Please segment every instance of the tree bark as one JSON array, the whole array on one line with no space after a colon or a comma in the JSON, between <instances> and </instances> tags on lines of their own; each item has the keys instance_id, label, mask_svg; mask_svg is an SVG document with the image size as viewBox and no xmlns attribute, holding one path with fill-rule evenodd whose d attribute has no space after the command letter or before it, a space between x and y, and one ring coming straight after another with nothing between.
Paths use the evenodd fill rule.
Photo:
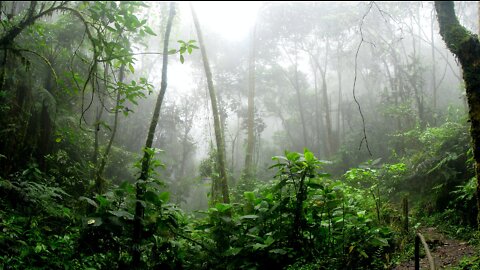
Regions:
<instances>
[{"instance_id":1,"label":"tree bark","mask_svg":"<svg viewBox=\"0 0 480 270\"><path fill-rule=\"evenodd\" d=\"M470 32L459 23L455 13L453 1L435 1L435 7L440 28L440 33L450 51L456 56L461 64L463 71L463 77L465 84L467 99L469 110L469 119L471 123L470 133L472 138L473 153L475 161L475 169L477 181L477 209L480 209L480 43L477 36ZM478 211L477 224L480 230L480 211Z\"/></svg>"},{"instance_id":2,"label":"tree bark","mask_svg":"<svg viewBox=\"0 0 480 270\"><path fill-rule=\"evenodd\" d=\"M144 214L144 207L142 204L145 191L145 182L148 178L150 161L152 157L148 151L144 151L144 155L142 160L141 173L136 185L136 204L134 218L133 245L132 250L132 265L133 269L137 269L141 268L141 254L140 247L142 238L143 226L142 221ZM151 148L153 143L154 134L158 121L160 110L166 90L167 86L168 51L170 34L174 17L176 12L175 9L175 4L173 1L170 5L170 10L166 28L164 40L161 87L159 95L158 95L154 111L150 125L145 146L145 149Z\"/></svg>"},{"instance_id":3,"label":"tree bark","mask_svg":"<svg viewBox=\"0 0 480 270\"><path fill-rule=\"evenodd\" d=\"M219 187L221 191L223 199L223 203L230 203L229 194L227 180L227 176L225 166L225 146L224 137L221 125L220 115L218 109L217 99L215 89L213 83L212 75L209 63L201 30L196 13L192 5L190 4L192 14L196 30L205 70L211 103L213 116L214 120L214 127L217 150L217 159L219 174L220 175L218 181L220 183L215 183L215 177L213 185ZM212 201L214 202L218 201L218 196L216 189L215 192L212 196Z\"/></svg>"}]
</instances>

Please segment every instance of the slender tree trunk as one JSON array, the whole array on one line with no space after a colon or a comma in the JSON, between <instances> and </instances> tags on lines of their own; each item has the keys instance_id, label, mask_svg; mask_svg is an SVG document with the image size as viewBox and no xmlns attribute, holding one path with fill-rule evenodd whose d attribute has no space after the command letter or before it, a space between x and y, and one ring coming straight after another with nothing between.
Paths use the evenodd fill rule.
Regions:
<instances>
[{"instance_id":1,"label":"slender tree trunk","mask_svg":"<svg viewBox=\"0 0 480 270\"><path fill-rule=\"evenodd\" d=\"M103 112L103 109L102 109L100 104L97 104L96 112L95 115L94 134L94 150L92 154L92 162L95 167L97 166L98 161L99 145L99 141L100 125ZM92 178L94 177L94 173L92 170Z\"/></svg>"},{"instance_id":2,"label":"slender tree trunk","mask_svg":"<svg viewBox=\"0 0 480 270\"><path fill-rule=\"evenodd\" d=\"M336 127L338 136L337 137L337 146L340 146L343 139L342 136L343 136L341 132L340 131L340 125L342 114L343 107L342 100L342 74L340 64L340 59L338 59L339 63L339 65L337 69L338 83L339 90L338 95L337 117L337 121Z\"/></svg>"},{"instance_id":3,"label":"slender tree trunk","mask_svg":"<svg viewBox=\"0 0 480 270\"><path fill-rule=\"evenodd\" d=\"M314 139L315 139L314 143L316 148L320 151L321 143L321 127L323 127L323 122L322 117L320 111L320 107L318 97L318 80L317 71L315 66L313 62L313 60L311 60L312 69L314 77L314 90L315 118L315 133L314 131L315 136ZM323 152L321 156L324 156ZM312 55L311 58L313 57Z\"/></svg>"},{"instance_id":4,"label":"slender tree trunk","mask_svg":"<svg viewBox=\"0 0 480 270\"><path fill-rule=\"evenodd\" d=\"M436 125L436 119L437 99L437 93L436 76L435 51L434 30L435 9L432 10L431 19L431 45L432 65L432 84L433 102L434 122Z\"/></svg>"},{"instance_id":5,"label":"slender tree trunk","mask_svg":"<svg viewBox=\"0 0 480 270\"><path fill-rule=\"evenodd\" d=\"M329 48L328 39L327 40L326 51L324 67L321 66L316 57L313 57L315 63L322 77L322 89L323 109L325 110L326 138L327 143L326 144L326 156L329 157L333 154L334 150L334 144L333 140L332 127L330 111L330 107L328 94L326 80L326 70L328 63Z\"/></svg>"},{"instance_id":6,"label":"slender tree trunk","mask_svg":"<svg viewBox=\"0 0 480 270\"><path fill-rule=\"evenodd\" d=\"M469 109L469 117L471 124L470 132L472 139L473 152L475 161L477 184L477 209L480 209L480 64L480 43L478 37L460 25L455 13L453 1L435 1L435 7L440 28L440 33L450 51L457 57L463 69L463 76L465 83L467 98ZM478 211L477 224L480 230L480 211Z\"/></svg>"},{"instance_id":7,"label":"slender tree trunk","mask_svg":"<svg viewBox=\"0 0 480 270\"><path fill-rule=\"evenodd\" d=\"M223 203L230 203L226 171L225 166L225 147L224 136L222 131L220 115L218 109L217 99L216 95L209 63L202 34L196 13L192 5L190 5L199 43L205 70L211 103L213 116L214 120L214 126L216 143L217 149L217 160L219 173L220 175L218 181L219 181L218 185L213 184L221 189L221 193L223 197ZM212 199L214 203L219 200L218 193L216 189L214 194L212 194ZM215 177L214 180L215 183Z\"/></svg>"},{"instance_id":8,"label":"slender tree trunk","mask_svg":"<svg viewBox=\"0 0 480 270\"><path fill-rule=\"evenodd\" d=\"M303 147L307 147L308 145L307 134L306 127L306 123L304 114L304 105L301 98L301 94L300 89L298 75L298 59L297 44L295 41L295 61L294 65L295 69L294 74L294 87L296 91L297 99L300 115L302 125L303 143Z\"/></svg>"},{"instance_id":9,"label":"slender tree trunk","mask_svg":"<svg viewBox=\"0 0 480 270\"><path fill-rule=\"evenodd\" d=\"M96 178L96 192L100 194L104 192L105 185L104 180L102 177L106 164L116 133L117 129L118 121L119 110L118 108L120 104L121 94L120 90L117 90L116 102L115 106L114 121L109 142L101 159L100 164L97 171ZM121 65L119 73L119 81L123 83L124 75L125 65Z\"/></svg>"},{"instance_id":10,"label":"slender tree trunk","mask_svg":"<svg viewBox=\"0 0 480 270\"><path fill-rule=\"evenodd\" d=\"M254 114L255 108L254 104L255 88L255 25L252 26L251 41L251 45L249 59L249 80L248 103L248 130L247 145L245 163L245 177L249 178L253 177L254 173L253 164L253 157L255 141L254 130Z\"/></svg>"},{"instance_id":11,"label":"slender tree trunk","mask_svg":"<svg viewBox=\"0 0 480 270\"><path fill-rule=\"evenodd\" d=\"M168 51L170 34L174 17L176 12L175 9L175 2L170 2L170 10L165 33L164 40L161 88L156 103L149 129L145 146L144 156L143 156L140 176L136 184L136 204L134 218L133 245L132 250L132 266L135 270L141 268L141 252L140 248L142 240L142 236L143 228L142 221L144 214L144 206L141 204L144 198L145 188L145 183L149 176L150 166L150 161L152 157L147 150L148 148L152 148L154 135L158 120L161 107L167 86Z\"/></svg>"}]
</instances>

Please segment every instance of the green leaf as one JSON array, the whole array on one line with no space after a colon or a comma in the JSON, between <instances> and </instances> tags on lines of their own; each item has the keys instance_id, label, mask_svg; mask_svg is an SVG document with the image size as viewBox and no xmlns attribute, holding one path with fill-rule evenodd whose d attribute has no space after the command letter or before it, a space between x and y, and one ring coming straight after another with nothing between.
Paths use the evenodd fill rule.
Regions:
<instances>
[{"instance_id":1,"label":"green leaf","mask_svg":"<svg viewBox=\"0 0 480 270\"><path fill-rule=\"evenodd\" d=\"M130 62L129 65L129 70L130 70L132 74L133 72L134 74L135 70L132 64Z\"/></svg>"},{"instance_id":2,"label":"green leaf","mask_svg":"<svg viewBox=\"0 0 480 270\"><path fill-rule=\"evenodd\" d=\"M260 216L256 215L243 215L245 216L241 216L240 219L256 219Z\"/></svg>"},{"instance_id":3,"label":"green leaf","mask_svg":"<svg viewBox=\"0 0 480 270\"><path fill-rule=\"evenodd\" d=\"M317 189L319 188L323 188L323 185L321 181L317 179L311 179L309 180L311 181L307 182L307 186L313 188Z\"/></svg>"},{"instance_id":4,"label":"green leaf","mask_svg":"<svg viewBox=\"0 0 480 270\"><path fill-rule=\"evenodd\" d=\"M232 205L223 203L217 203L215 206L216 209L220 212L224 212L230 209L231 207L232 209Z\"/></svg>"},{"instance_id":5,"label":"green leaf","mask_svg":"<svg viewBox=\"0 0 480 270\"><path fill-rule=\"evenodd\" d=\"M156 36L156 35L150 27L146 26L144 26L144 28L145 32L151 35Z\"/></svg>"},{"instance_id":6,"label":"green leaf","mask_svg":"<svg viewBox=\"0 0 480 270\"><path fill-rule=\"evenodd\" d=\"M184 58L183 55L180 55L180 61L183 65L184 62Z\"/></svg>"},{"instance_id":7,"label":"green leaf","mask_svg":"<svg viewBox=\"0 0 480 270\"><path fill-rule=\"evenodd\" d=\"M34 250L36 252L34 253L39 253L44 250L46 250L46 246L45 245L41 243L37 243L37 244Z\"/></svg>"},{"instance_id":8,"label":"green leaf","mask_svg":"<svg viewBox=\"0 0 480 270\"><path fill-rule=\"evenodd\" d=\"M79 196L79 200L84 200L88 203L96 208L98 208L98 204L96 202L89 198L81 196L80 198Z\"/></svg>"},{"instance_id":9,"label":"green leaf","mask_svg":"<svg viewBox=\"0 0 480 270\"><path fill-rule=\"evenodd\" d=\"M244 191L244 197L248 200L246 201L253 202L255 200L255 196L256 197L254 192L250 192L246 191L245 193Z\"/></svg>"},{"instance_id":10,"label":"green leaf","mask_svg":"<svg viewBox=\"0 0 480 270\"><path fill-rule=\"evenodd\" d=\"M269 246L275 241L273 237L272 236L268 236L268 237L264 242L266 246Z\"/></svg>"},{"instance_id":11,"label":"green leaf","mask_svg":"<svg viewBox=\"0 0 480 270\"><path fill-rule=\"evenodd\" d=\"M305 151L304 156L306 161L309 162L313 161L315 158L313 153L305 149Z\"/></svg>"},{"instance_id":12,"label":"green leaf","mask_svg":"<svg viewBox=\"0 0 480 270\"><path fill-rule=\"evenodd\" d=\"M297 161L300 157L300 155L296 152L289 152L286 154L286 158L290 161Z\"/></svg>"},{"instance_id":13,"label":"green leaf","mask_svg":"<svg viewBox=\"0 0 480 270\"><path fill-rule=\"evenodd\" d=\"M372 239L371 239L370 243L374 246L380 246L382 247L387 246L389 245L387 240L383 238L375 237Z\"/></svg>"},{"instance_id":14,"label":"green leaf","mask_svg":"<svg viewBox=\"0 0 480 270\"><path fill-rule=\"evenodd\" d=\"M165 203L169 201L169 199L170 193L168 192L163 192L158 195L160 196L158 196L161 201Z\"/></svg>"},{"instance_id":15,"label":"green leaf","mask_svg":"<svg viewBox=\"0 0 480 270\"><path fill-rule=\"evenodd\" d=\"M268 246L266 246L266 245L258 243L256 243L252 246L254 250L263 249Z\"/></svg>"},{"instance_id":16,"label":"green leaf","mask_svg":"<svg viewBox=\"0 0 480 270\"><path fill-rule=\"evenodd\" d=\"M268 252L276 254L284 255L288 252L283 249L273 249Z\"/></svg>"},{"instance_id":17,"label":"green leaf","mask_svg":"<svg viewBox=\"0 0 480 270\"><path fill-rule=\"evenodd\" d=\"M235 248L229 248L225 253L225 255L230 256L234 256L238 254L242 249L243 248L238 248L239 247Z\"/></svg>"},{"instance_id":18,"label":"green leaf","mask_svg":"<svg viewBox=\"0 0 480 270\"><path fill-rule=\"evenodd\" d=\"M154 204L157 204L159 200L159 197L156 192L149 190L150 191L146 191L144 195L145 201L150 202Z\"/></svg>"},{"instance_id":19,"label":"green leaf","mask_svg":"<svg viewBox=\"0 0 480 270\"><path fill-rule=\"evenodd\" d=\"M130 213L126 211L122 210L114 211L110 210L112 211L107 211L110 213L114 215L115 216L120 217L118 218L122 217L129 220L133 220L134 216Z\"/></svg>"},{"instance_id":20,"label":"green leaf","mask_svg":"<svg viewBox=\"0 0 480 270\"><path fill-rule=\"evenodd\" d=\"M172 49L168 51L168 54L176 54L177 50L176 49Z\"/></svg>"},{"instance_id":21,"label":"green leaf","mask_svg":"<svg viewBox=\"0 0 480 270\"><path fill-rule=\"evenodd\" d=\"M111 202L110 202L108 198L103 195L97 194L95 197L95 198L98 202L100 207L105 207L109 206Z\"/></svg>"}]
</instances>

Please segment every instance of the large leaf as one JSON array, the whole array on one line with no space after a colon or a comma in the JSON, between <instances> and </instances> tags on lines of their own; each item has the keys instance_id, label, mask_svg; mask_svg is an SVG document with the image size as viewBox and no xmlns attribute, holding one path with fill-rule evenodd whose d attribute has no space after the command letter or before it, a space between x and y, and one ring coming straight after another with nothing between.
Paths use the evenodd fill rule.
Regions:
<instances>
[{"instance_id":1,"label":"large leaf","mask_svg":"<svg viewBox=\"0 0 480 270\"><path fill-rule=\"evenodd\" d=\"M83 200L85 201L96 208L98 208L98 204L96 202L89 198L81 196L80 198L79 196L79 200Z\"/></svg>"},{"instance_id":2,"label":"large leaf","mask_svg":"<svg viewBox=\"0 0 480 270\"><path fill-rule=\"evenodd\" d=\"M149 202L156 205L159 201L159 197L157 193L153 191L149 190L145 192L144 197L145 201Z\"/></svg>"},{"instance_id":3,"label":"large leaf","mask_svg":"<svg viewBox=\"0 0 480 270\"><path fill-rule=\"evenodd\" d=\"M110 213L114 215L115 216L127 219L128 220L133 220L134 217L133 214L132 214L128 212L123 210L114 211L110 210L112 211L107 211Z\"/></svg>"},{"instance_id":4,"label":"large leaf","mask_svg":"<svg viewBox=\"0 0 480 270\"><path fill-rule=\"evenodd\" d=\"M215 206L216 209L220 212L224 212L230 209L231 207L232 209L232 205L230 204L221 203L217 203Z\"/></svg>"},{"instance_id":5,"label":"large leaf","mask_svg":"<svg viewBox=\"0 0 480 270\"><path fill-rule=\"evenodd\" d=\"M246 201L253 202L254 202L255 198L255 194L254 192L250 192L246 191L248 192L244 192L244 197L248 200Z\"/></svg>"}]
</instances>

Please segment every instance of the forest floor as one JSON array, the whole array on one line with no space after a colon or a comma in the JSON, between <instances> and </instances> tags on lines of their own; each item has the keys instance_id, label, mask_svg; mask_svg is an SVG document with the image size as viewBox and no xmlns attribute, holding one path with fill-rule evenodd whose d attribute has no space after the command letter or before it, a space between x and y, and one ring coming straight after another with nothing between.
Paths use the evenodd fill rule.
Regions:
<instances>
[{"instance_id":1,"label":"forest floor","mask_svg":"<svg viewBox=\"0 0 480 270\"><path fill-rule=\"evenodd\" d=\"M450 269L458 264L462 259L462 258L471 256L475 254L475 248L471 246L465 241L451 238L439 232L437 228L430 227L421 229L418 231L424 236L427 243L429 245L432 256L434 258L436 269ZM397 270L407 270L414 269L414 260L412 260L405 262L393 269ZM428 259L424 256L420 261L420 269L429 269L429 264ZM425 254L421 250L421 254ZM423 249L422 245L420 249Z\"/></svg>"}]
</instances>

